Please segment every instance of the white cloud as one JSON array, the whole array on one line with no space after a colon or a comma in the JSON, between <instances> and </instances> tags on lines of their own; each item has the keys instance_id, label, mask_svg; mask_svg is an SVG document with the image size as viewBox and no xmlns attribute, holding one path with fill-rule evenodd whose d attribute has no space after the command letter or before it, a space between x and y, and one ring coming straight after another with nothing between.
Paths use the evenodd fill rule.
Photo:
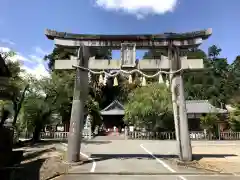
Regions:
<instances>
[{"instance_id":1,"label":"white cloud","mask_svg":"<svg viewBox=\"0 0 240 180\"><path fill-rule=\"evenodd\" d=\"M3 39L0 40L3 44L4 43L11 45L15 45L16 44L12 41L8 39L3 38Z\"/></svg>"},{"instance_id":2,"label":"white cloud","mask_svg":"<svg viewBox=\"0 0 240 180\"><path fill-rule=\"evenodd\" d=\"M16 55L12 57L9 58L9 60L14 61L20 61L22 67L20 67L26 71L20 75L23 77L27 77L27 75L30 75L35 77L38 79L40 79L42 77L49 77L49 73L47 69L45 68L43 58L37 55L29 55L29 57L26 57L21 54L22 53L16 52ZM6 47L0 47L0 52L10 52L11 50L10 48ZM34 64L33 67L29 67L24 64L24 62L29 62Z\"/></svg>"},{"instance_id":3,"label":"white cloud","mask_svg":"<svg viewBox=\"0 0 240 180\"><path fill-rule=\"evenodd\" d=\"M38 64L32 68L30 68L26 66L21 67L26 71L20 75L23 77L27 77L29 75L36 77L37 79L41 79L43 77L49 77L50 75L46 68L45 67L43 63L42 64L40 63Z\"/></svg>"},{"instance_id":4,"label":"white cloud","mask_svg":"<svg viewBox=\"0 0 240 180\"><path fill-rule=\"evenodd\" d=\"M172 12L175 8L177 4L178 0L95 0L97 6L101 7L108 10L121 10L127 13L136 15L138 19L139 18L143 18L148 15L151 14L157 14L159 15L164 14L168 12Z\"/></svg>"},{"instance_id":5,"label":"white cloud","mask_svg":"<svg viewBox=\"0 0 240 180\"><path fill-rule=\"evenodd\" d=\"M42 48L37 46L36 48L35 46L35 52L40 55L44 56L48 54L48 52L43 50Z\"/></svg>"},{"instance_id":6,"label":"white cloud","mask_svg":"<svg viewBox=\"0 0 240 180\"><path fill-rule=\"evenodd\" d=\"M9 59L13 61L18 61L27 62L30 60L19 53L15 53L17 54L15 55L14 56Z\"/></svg>"},{"instance_id":7,"label":"white cloud","mask_svg":"<svg viewBox=\"0 0 240 180\"><path fill-rule=\"evenodd\" d=\"M29 58L27 62L30 62L31 65L32 63L31 67L25 66L22 67L26 72L22 74L23 77L26 76L30 75L36 77L37 79L41 79L43 77L48 77L50 76L49 72L46 67L45 67L43 58L39 56L35 55L29 55Z\"/></svg>"},{"instance_id":8,"label":"white cloud","mask_svg":"<svg viewBox=\"0 0 240 180\"><path fill-rule=\"evenodd\" d=\"M29 55L29 59L30 58L32 62L42 63L43 62L43 58L36 55Z\"/></svg>"},{"instance_id":9,"label":"white cloud","mask_svg":"<svg viewBox=\"0 0 240 180\"><path fill-rule=\"evenodd\" d=\"M24 56L19 53L17 53L12 57L9 59L15 62L16 61L28 61L30 60L24 57ZM11 49L7 47L0 47L0 52L4 52L7 53L11 51Z\"/></svg>"},{"instance_id":10,"label":"white cloud","mask_svg":"<svg viewBox=\"0 0 240 180\"><path fill-rule=\"evenodd\" d=\"M6 52L6 53L11 51L11 49L7 47L0 47L0 52Z\"/></svg>"}]
</instances>

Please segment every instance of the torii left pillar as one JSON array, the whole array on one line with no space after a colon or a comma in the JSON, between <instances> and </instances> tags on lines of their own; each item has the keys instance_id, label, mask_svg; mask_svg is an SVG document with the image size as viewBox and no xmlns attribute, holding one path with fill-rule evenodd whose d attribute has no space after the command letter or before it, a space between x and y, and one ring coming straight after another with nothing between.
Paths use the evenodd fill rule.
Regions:
<instances>
[{"instance_id":1,"label":"torii left pillar","mask_svg":"<svg viewBox=\"0 0 240 180\"><path fill-rule=\"evenodd\" d=\"M69 163L76 163L80 161L80 153L82 138L82 131L84 124L84 108L88 95L88 71L77 68L76 71L75 83L73 99L72 106L71 114L70 125L68 140L68 149L67 158ZM88 68L88 61L90 56L89 53L89 47L84 46L80 46L78 50L78 65L85 68Z\"/></svg>"},{"instance_id":2,"label":"torii left pillar","mask_svg":"<svg viewBox=\"0 0 240 180\"><path fill-rule=\"evenodd\" d=\"M192 150L190 137L189 133L188 122L185 99L184 94L184 89L182 73L180 70L180 72L173 74L171 81L172 82L171 86L172 92L172 96L174 96L173 100L177 101L178 102L173 102L173 107L174 105L176 109L174 112L174 116L175 124L177 139L177 144L179 152L179 157L181 161L192 161ZM177 47L171 47L170 50L172 51L173 55L171 61L171 71L177 71L181 69L182 63L180 59L180 49Z\"/></svg>"}]
</instances>

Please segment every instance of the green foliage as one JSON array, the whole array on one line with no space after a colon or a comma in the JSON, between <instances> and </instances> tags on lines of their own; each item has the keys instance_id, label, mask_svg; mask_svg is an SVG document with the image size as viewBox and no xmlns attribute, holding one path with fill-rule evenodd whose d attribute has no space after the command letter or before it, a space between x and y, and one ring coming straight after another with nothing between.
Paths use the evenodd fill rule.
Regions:
<instances>
[{"instance_id":1,"label":"green foliage","mask_svg":"<svg viewBox=\"0 0 240 180\"><path fill-rule=\"evenodd\" d=\"M208 57L213 59L217 58L220 54L222 50L222 49L215 45L213 45L209 47L208 50Z\"/></svg>"},{"instance_id":2,"label":"green foliage","mask_svg":"<svg viewBox=\"0 0 240 180\"><path fill-rule=\"evenodd\" d=\"M53 70L54 69L55 61L55 60L60 59L70 59L70 56L75 54L75 52L71 50L72 51L68 50L64 49L66 48L60 47L55 47L51 53L47 55L45 55L44 60L47 61L48 61L48 66L50 70Z\"/></svg>"},{"instance_id":3,"label":"green foliage","mask_svg":"<svg viewBox=\"0 0 240 180\"><path fill-rule=\"evenodd\" d=\"M28 86L26 81L21 77L21 73L25 72L24 71L21 67L21 65L19 61L12 61L11 58L16 55L16 53L12 51L8 52L1 52L1 56L3 57L8 68L10 72L10 76L11 75L9 79L7 89L9 93L10 91L11 96L12 106L11 112L11 116L13 116L13 125L15 125L21 108L22 103L24 99L25 92L27 91Z\"/></svg>"},{"instance_id":4,"label":"green foliage","mask_svg":"<svg viewBox=\"0 0 240 180\"><path fill-rule=\"evenodd\" d=\"M5 60L8 60L9 58L14 56L15 55L17 54L13 51L5 52L1 51L0 53L1 57Z\"/></svg>"},{"instance_id":5,"label":"green foliage","mask_svg":"<svg viewBox=\"0 0 240 180\"><path fill-rule=\"evenodd\" d=\"M168 124L172 124L173 120L172 114L172 110L171 97L169 89L167 88L165 84L152 83L145 87L139 87L132 91L129 95L129 100L127 104L125 106L125 113L124 120L129 123L135 125L139 127L143 127L149 129L155 129L155 130L160 127L165 128L166 123L166 119Z\"/></svg>"},{"instance_id":6,"label":"green foliage","mask_svg":"<svg viewBox=\"0 0 240 180\"><path fill-rule=\"evenodd\" d=\"M207 57L206 53L202 50L200 49L192 48L194 49L190 49L187 53L187 58L190 59L204 59L204 61Z\"/></svg>"},{"instance_id":7,"label":"green foliage","mask_svg":"<svg viewBox=\"0 0 240 180\"><path fill-rule=\"evenodd\" d=\"M52 73L51 77L38 80L32 77L29 77L28 81L30 84L29 90L27 94L23 103L22 114L22 127L35 134L34 139L38 140L41 131L46 125L51 124L56 124L60 123L61 118L55 118L55 115L65 117L67 112L69 118L69 111L71 110L71 106L70 106L72 94L73 84L73 79L72 74L67 74L69 73L64 74Z\"/></svg>"},{"instance_id":8,"label":"green foliage","mask_svg":"<svg viewBox=\"0 0 240 180\"><path fill-rule=\"evenodd\" d=\"M214 45L209 48L208 57L202 53L202 57L198 56L200 51L199 49L197 53L198 58L204 59L204 63L206 68L212 68L207 71L205 71L194 73L188 73L184 75L186 95L186 98L190 100L195 99L195 100L200 99L206 99L210 100L212 104L218 107L225 107L225 106L236 92L237 91L236 87L236 81L233 80L237 77L233 71L232 65L229 65L226 58L219 58L220 52L221 54L221 49ZM196 52L191 52L192 57Z\"/></svg>"},{"instance_id":9,"label":"green foliage","mask_svg":"<svg viewBox=\"0 0 240 180\"><path fill-rule=\"evenodd\" d=\"M52 116L61 114L61 115L69 120L70 113L71 109L71 101L73 85L73 74L65 73L56 74L58 73L52 73L51 77L38 80L32 77L28 77L27 81L28 81L30 85L29 89L26 93L26 97L22 99L20 97L20 101L23 101L23 105L20 114L20 120L16 124L16 128L19 127L23 130L25 129L38 135L34 136L38 139L40 131L45 125L49 124L53 124L60 123L61 118L55 118Z\"/></svg>"},{"instance_id":10,"label":"green foliage","mask_svg":"<svg viewBox=\"0 0 240 180\"><path fill-rule=\"evenodd\" d=\"M102 117L100 111L101 110L99 106L99 103L96 101L90 96L89 97L86 104L87 104L86 107L87 105L88 112L92 117L92 123L91 121L92 131L93 131L98 124L100 126L102 122Z\"/></svg>"},{"instance_id":11,"label":"green foliage","mask_svg":"<svg viewBox=\"0 0 240 180\"><path fill-rule=\"evenodd\" d=\"M226 58L219 57L222 49L214 45L209 48L207 53L198 48L190 49L187 53L188 58L193 59L203 59L206 68L212 68L208 71L184 73L185 97L190 100L209 99L213 105L224 108L225 104L230 102L235 104L239 102L237 97L239 97L240 73L240 63L238 56L232 64L228 64ZM129 108L131 111L131 107L139 107L135 110L132 110L132 115L127 118L126 120L132 119L130 122L138 119L140 123L144 119L146 121L142 124L147 124L148 120L150 122L153 116L163 117L163 114L154 114L149 105L144 108L145 106L140 103L134 103L132 95L140 89L144 91L145 87L140 88L138 83L129 84L126 78L121 76L118 77L119 82L119 86L115 87L112 86L113 78L109 78L107 86L99 86L97 76L92 76L92 83L90 83L90 94L86 108L95 117L97 124L100 120L99 111L108 105L114 100L117 99L123 102L128 102L133 104ZM63 118L63 119L70 120L73 83L68 90L59 85L60 88L54 90L61 92L58 96L64 96L64 98L59 98L58 103L55 103L56 108ZM71 50L60 48L55 48L53 52L45 58L53 64L56 59L69 59L71 55L76 55L76 52ZM96 56L97 59L111 59L111 50L104 48L100 48L96 49L92 49L91 54ZM152 49L144 54L144 58L149 59L155 58L160 59L161 55L167 55L167 52L162 50L156 50ZM55 72L55 73L62 77L71 74L72 78L74 77L75 71L67 71ZM153 122L148 125L157 124ZM146 119L139 116L147 117ZM161 112L158 108L157 112ZM54 87L59 86L55 84ZM151 102L150 100L145 102Z\"/></svg>"},{"instance_id":12,"label":"green foliage","mask_svg":"<svg viewBox=\"0 0 240 180\"><path fill-rule=\"evenodd\" d=\"M22 128L26 128L33 132L37 132L46 125L59 123L59 119L53 119L54 114L60 115L63 123L70 121L75 72L74 70L52 71L51 76L40 80L31 77L24 79L19 75L23 72L19 62L13 62L8 59L14 55L14 51L8 53L1 53L7 64L12 76L10 80L10 89L13 93L12 104L13 114L17 115L20 106L20 121L16 124L20 123ZM135 83L129 84L127 78L119 74L118 78L120 86L112 87L113 78L109 78L106 86L98 85L98 76L92 76L92 81L89 86L89 96L85 110L89 112L93 118L93 126L100 125L102 121L100 111L116 99L125 103L125 114L124 121L138 126L156 130L160 128L164 130L169 130L174 128L172 112L171 95L168 88L164 84L152 83L145 87L140 87L137 76ZM223 106L229 102L235 105L240 105L240 56L237 56L232 64L228 64L227 59L220 57L222 49L214 45L209 48L207 53L199 49L190 49L187 53L188 58L193 59L203 59L205 68L212 68L208 71L184 73L185 98L191 100L209 100L218 107ZM76 51L60 47L56 47L51 54L45 56L45 60L49 62L49 68L53 70L55 60L60 59L69 59L71 55L76 55ZM111 50L104 48L91 48L90 54L98 59L111 59ZM209 131L213 131L217 117L211 114L201 118L201 126ZM156 50L152 49L144 54L144 59L160 59L162 55L167 55L167 52L163 50ZM240 120L238 112L234 112L230 117L231 130L240 131ZM23 91L28 83L30 86L24 99ZM21 110L21 98L24 102ZM1 104L8 104L6 101Z\"/></svg>"},{"instance_id":13,"label":"green foliage","mask_svg":"<svg viewBox=\"0 0 240 180\"><path fill-rule=\"evenodd\" d=\"M51 111L52 113L50 106L43 96L42 96L39 94L33 92L32 91L30 95L29 93L26 99L25 99L23 108L24 110L22 122L24 126L29 130L27 131L34 132L35 127L39 127L41 129L45 126L43 125L49 124L51 121ZM44 116L44 120L43 118Z\"/></svg>"},{"instance_id":14,"label":"green foliage","mask_svg":"<svg viewBox=\"0 0 240 180\"><path fill-rule=\"evenodd\" d=\"M206 116L202 116L200 119L200 124L202 128L207 130L207 132L213 132L217 123L218 118L216 114L207 114Z\"/></svg>"},{"instance_id":15,"label":"green foliage","mask_svg":"<svg viewBox=\"0 0 240 180\"><path fill-rule=\"evenodd\" d=\"M158 49L150 49L150 50L144 53L143 59L161 59L161 55L167 56L167 54L166 50Z\"/></svg>"},{"instance_id":16,"label":"green foliage","mask_svg":"<svg viewBox=\"0 0 240 180\"><path fill-rule=\"evenodd\" d=\"M232 112L230 114L229 122L231 130L238 132L240 131L240 111L239 107L235 107L237 108Z\"/></svg>"}]
</instances>

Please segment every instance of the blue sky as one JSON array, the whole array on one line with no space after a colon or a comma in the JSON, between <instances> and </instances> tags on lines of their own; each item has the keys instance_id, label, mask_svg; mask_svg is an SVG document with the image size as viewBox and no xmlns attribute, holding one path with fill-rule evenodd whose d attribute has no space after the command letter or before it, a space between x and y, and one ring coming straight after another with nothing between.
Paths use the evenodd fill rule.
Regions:
<instances>
[{"instance_id":1,"label":"blue sky","mask_svg":"<svg viewBox=\"0 0 240 180\"><path fill-rule=\"evenodd\" d=\"M216 44L222 48L222 56L227 57L231 63L240 52L239 44L240 38L240 13L239 9L240 5L240 0L140 0L60 0L37 0L39 1L27 0L22 1L16 0L1 0L0 23L0 47L5 50L10 48L19 53L15 60L19 59L24 62L24 68L31 73L41 74L45 73L42 58L45 53L50 52L53 48L53 42L47 39L43 33L46 28L76 33L92 33L115 34L138 33L158 33L170 31L173 32L180 32L198 30L208 28L213 28L213 36L203 43L202 48L206 50L209 45Z\"/></svg>"}]
</instances>

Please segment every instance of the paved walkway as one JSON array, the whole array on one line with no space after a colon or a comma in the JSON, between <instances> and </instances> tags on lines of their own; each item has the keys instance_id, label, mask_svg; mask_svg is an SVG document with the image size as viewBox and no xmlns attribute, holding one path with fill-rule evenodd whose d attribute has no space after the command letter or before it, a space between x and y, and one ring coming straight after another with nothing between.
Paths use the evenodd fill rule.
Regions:
<instances>
[{"instance_id":1,"label":"paved walkway","mask_svg":"<svg viewBox=\"0 0 240 180\"><path fill-rule=\"evenodd\" d=\"M172 141L158 141L130 140L126 141L120 140L109 140L106 139L102 140L93 140L82 144L81 154L89 159L89 162L78 167L74 167L70 172L70 174L57 178L59 180L68 180L81 179L96 180L115 178L118 180L125 179L138 180L136 179L144 180L151 179L155 180L160 178L168 180L198 180L202 179L211 180L219 180L227 178L231 180L240 179L240 176L233 174L227 176L222 174L222 175L213 176L213 174L209 175L205 174L208 172L201 170L197 170L193 168L186 168L175 164L168 158L176 158L177 151L176 146L176 142ZM224 157L234 152L222 152L221 149L225 147L240 147L240 142L193 142L192 144L194 149L201 153L210 158L217 157ZM205 152L205 153L200 149L204 149L211 146L216 154ZM141 175L141 173L147 173L152 175ZM220 150L218 154L216 150ZM125 175L129 173L132 175Z\"/></svg>"},{"instance_id":2,"label":"paved walkway","mask_svg":"<svg viewBox=\"0 0 240 180\"><path fill-rule=\"evenodd\" d=\"M97 175L99 174L92 175L70 174L72 175L67 175L63 177L59 178L56 179L59 180L80 180L78 179L85 180L127 180L160 180L158 179L167 180L204 180L227 180L225 179L232 180L239 180L240 177L234 176L223 176L198 175L180 176L162 175L145 176L143 175Z\"/></svg>"}]
</instances>

